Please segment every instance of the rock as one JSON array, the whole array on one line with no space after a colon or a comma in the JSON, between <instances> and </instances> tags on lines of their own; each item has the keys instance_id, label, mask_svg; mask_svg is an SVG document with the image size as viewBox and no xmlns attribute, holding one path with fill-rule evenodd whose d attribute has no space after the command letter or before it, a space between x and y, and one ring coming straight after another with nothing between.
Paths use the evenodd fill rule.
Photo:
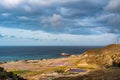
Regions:
<instances>
[{"instance_id":1,"label":"rock","mask_svg":"<svg viewBox=\"0 0 120 80\"><path fill-rule=\"evenodd\" d=\"M61 53L61 56L70 56L70 54L66 53Z\"/></svg>"},{"instance_id":2,"label":"rock","mask_svg":"<svg viewBox=\"0 0 120 80\"><path fill-rule=\"evenodd\" d=\"M14 74L11 72L7 72L4 70L5 69L0 67L0 80L27 80L23 78Z\"/></svg>"}]
</instances>

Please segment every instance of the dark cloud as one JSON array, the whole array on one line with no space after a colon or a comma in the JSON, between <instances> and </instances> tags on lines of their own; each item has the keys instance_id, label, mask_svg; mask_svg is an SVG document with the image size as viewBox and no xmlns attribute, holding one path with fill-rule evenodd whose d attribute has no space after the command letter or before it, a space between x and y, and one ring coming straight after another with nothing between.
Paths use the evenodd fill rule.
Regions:
<instances>
[{"instance_id":1,"label":"dark cloud","mask_svg":"<svg viewBox=\"0 0 120 80\"><path fill-rule=\"evenodd\" d=\"M48 0L50 1L42 0L16 0L15 4L12 0L8 1L10 2L5 2L5 1L0 3L0 26L3 26L11 28L13 28L11 27L24 29L35 30L42 30L47 32L56 33L60 33L79 34L83 34L87 35L92 34L111 33L119 33L120 27L119 29L120 23L120 14L119 16L120 11L119 6L120 8L120 0L63 0ZM6 5L9 4L11 5Z\"/></svg>"},{"instance_id":2,"label":"dark cloud","mask_svg":"<svg viewBox=\"0 0 120 80\"><path fill-rule=\"evenodd\" d=\"M108 4L104 9L112 13L118 13L119 15L120 11L120 0L110 0Z\"/></svg>"},{"instance_id":3,"label":"dark cloud","mask_svg":"<svg viewBox=\"0 0 120 80\"><path fill-rule=\"evenodd\" d=\"M104 13L100 14L99 13L99 17L98 15L96 19L99 24L100 22L100 24L105 26L106 27L110 28L111 30L108 32L113 33L119 33L120 27L119 28L120 24L120 8L119 10L120 4L120 0L109 0L107 5L104 7L103 6L104 10L105 11L101 11Z\"/></svg>"},{"instance_id":4,"label":"dark cloud","mask_svg":"<svg viewBox=\"0 0 120 80\"><path fill-rule=\"evenodd\" d=\"M63 3L63 8L61 9L62 13L65 13L63 14L69 17L83 17L96 15L96 13L98 13L102 11L103 10L103 6L105 6L106 2L105 0L103 3L103 0L97 2L96 0L79 0L71 2L64 4Z\"/></svg>"},{"instance_id":5,"label":"dark cloud","mask_svg":"<svg viewBox=\"0 0 120 80\"><path fill-rule=\"evenodd\" d=\"M104 25L106 25L110 27L116 27L117 28L120 24L120 15L119 14L107 13L108 14L99 15L101 16L97 17L97 21L103 24Z\"/></svg>"},{"instance_id":6,"label":"dark cloud","mask_svg":"<svg viewBox=\"0 0 120 80\"><path fill-rule=\"evenodd\" d=\"M120 30L116 29L112 29L107 32L109 33L119 33L120 31Z\"/></svg>"},{"instance_id":7,"label":"dark cloud","mask_svg":"<svg viewBox=\"0 0 120 80\"><path fill-rule=\"evenodd\" d=\"M15 36L10 36L10 38L15 38Z\"/></svg>"}]
</instances>

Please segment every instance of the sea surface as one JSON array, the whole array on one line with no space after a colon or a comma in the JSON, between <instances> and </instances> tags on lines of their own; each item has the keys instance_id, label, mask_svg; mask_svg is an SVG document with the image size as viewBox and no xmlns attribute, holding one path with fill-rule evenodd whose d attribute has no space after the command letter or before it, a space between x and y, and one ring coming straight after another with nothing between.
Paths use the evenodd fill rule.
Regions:
<instances>
[{"instance_id":1,"label":"sea surface","mask_svg":"<svg viewBox=\"0 0 120 80\"><path fill-rule=\"evenodd\" d=\"M0 46L0 62L9 61L23 60L27 60L42 59L47 59L54 58L58 58L63 57L59 54L63 53L76 54L81 54L87 50L90 49L100 48L102 46Z\"/></svg>"}]
</instances>

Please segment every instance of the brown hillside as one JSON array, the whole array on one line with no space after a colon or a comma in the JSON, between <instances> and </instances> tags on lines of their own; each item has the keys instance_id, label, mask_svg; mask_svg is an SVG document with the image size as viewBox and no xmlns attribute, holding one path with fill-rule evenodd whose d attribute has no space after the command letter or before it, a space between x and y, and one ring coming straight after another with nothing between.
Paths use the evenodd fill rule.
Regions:
<instances>
[{"instance_id":1,"label":"brown hillside","mask_svg":"<svg viewBox=\"0 0 120 80\"><path fill-rule=\"evenodd\" d=\"M80 63L85 63L86 62L88 64L93 64L98 65L104 67L110 67L111 66L116 67L120 67L120 44L111 44L113 45L109 45L105 47L97 49L91 49L87 51L84 53L83 53L82 57L83 57L80 61Z\"/></svg>"}]
</instances>

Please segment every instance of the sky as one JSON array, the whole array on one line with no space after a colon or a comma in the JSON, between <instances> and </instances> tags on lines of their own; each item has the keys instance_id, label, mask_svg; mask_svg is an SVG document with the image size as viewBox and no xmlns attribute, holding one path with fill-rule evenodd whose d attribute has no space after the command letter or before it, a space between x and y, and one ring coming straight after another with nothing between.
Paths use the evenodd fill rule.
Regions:
<instances>
[{"instance_id":1,"label":"sky","mask_svg":"<svg viewBox=\"0 0 120 80\"><path fill-rule=\"evenodd\" d=\"M115 43L116 39L119 38L120 32L120 0L0 0L0 46L17 46L32 45L39 46L44 45L42 46L55 45L75 45L79 46L88 45L94 46L92 45L106 45Z\"/></svg>"}]
</instances>

